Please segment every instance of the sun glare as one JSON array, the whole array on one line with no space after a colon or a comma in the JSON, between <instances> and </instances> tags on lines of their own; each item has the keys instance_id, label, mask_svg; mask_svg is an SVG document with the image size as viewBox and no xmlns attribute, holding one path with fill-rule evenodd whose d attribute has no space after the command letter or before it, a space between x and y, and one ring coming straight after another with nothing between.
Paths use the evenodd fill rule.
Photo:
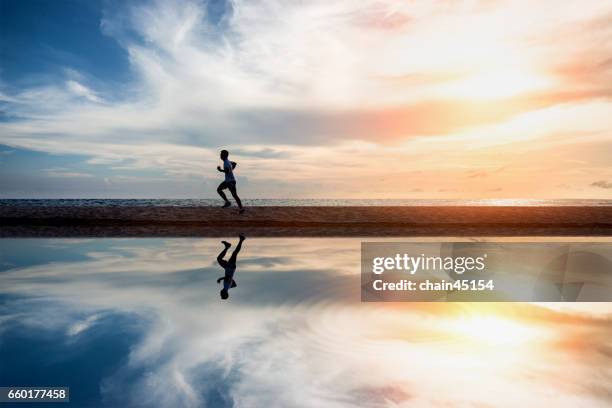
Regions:
<instances>
[{"instance_id":1,"label":"sun glare","mask_svg":"<svg viewBox=\"0 0 612 408\"><path fill-rule=\"evenodd\" d=\"M536 334L535 329L517 322L494 316L464 316L450 322L449 327L451 332L455 333L459 336L464 337L481 342L499 345L515 345L528 342L534 338Z\"/></svg>"},{"instance_id":2,"label":"sun glare","mask_svg":"<svg viewBox=\"0 0 612 408\"><path fill-rule=\"evenodd\" d=\"M445 87L445 91L449 95L472 99L486 99L510 97L544 88L550 85L550 81L546 78L535 74L525 69L519 68L506 68L504 69L478 72L464 79L452 82Z\"/></svg>"}]
</instances>

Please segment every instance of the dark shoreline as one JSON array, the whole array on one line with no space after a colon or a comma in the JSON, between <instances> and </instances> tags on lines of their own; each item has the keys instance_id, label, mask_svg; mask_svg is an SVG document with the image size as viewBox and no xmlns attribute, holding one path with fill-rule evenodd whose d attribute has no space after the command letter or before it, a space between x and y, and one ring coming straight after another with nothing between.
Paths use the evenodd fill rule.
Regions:
<instances>
[{"instance_id":1,"label":"dark shoreline","mask_svg":"<svg viewBox=\"0 0 612 408\"><path fill-rule=\"evenodd\" d=\"M224 209L209 207L144 207L140 206L96 207L57 206L53 207L3 206L0 210L0 237L197 237L234 235L240 232L253 236L539 236L612 236L612 207L561 206L557 207L450 206L426 207L313 207L250 207L244 215L238 215L236 208Z\"/></svg>"}]
</instances>

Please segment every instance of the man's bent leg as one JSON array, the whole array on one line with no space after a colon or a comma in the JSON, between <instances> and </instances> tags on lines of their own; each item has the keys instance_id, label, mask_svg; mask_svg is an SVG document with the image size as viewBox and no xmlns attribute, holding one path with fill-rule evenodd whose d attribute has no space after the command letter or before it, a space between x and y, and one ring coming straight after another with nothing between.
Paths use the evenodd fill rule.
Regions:
<instances>
[{"instance_id":1,"label":"man's bent leg","mask_svg":"<svg viewBox=\"0 0 612 408\"><path fill-rule=\"evenodd\" d=\"M236 187L237 186L233 183L229 183L228 187L239 208L242 209L242 204L240 199L237 194Z\"/></svg>"},{"instance_id":2,"label":"man's bent leg","mask_svg":"<svg viewBox=\"0 0 612 408\"><path fill-rule=\"evenodd\" d=\"M229 248L227 245L219 254L217 258L217 260L220 266L225 267L225 265L226 261L223 259L225 256Z\"/></svg>"},{"instance_id":3,"label":"man's bent leg","mask_svg":"<svg viewBox=\"0 0 612 408\"><path fill-rule=\"evenodd\" d=\"M229 262L235 264L237 259L238 253L240 252L243 241L244 240L240 239L232 254L230 257Z\"/></svg>"},{"instance_id":4,"label":"man's bent leg","mask_svg":"<svg viewBox=\"0 0 612 408\"><path fill-rule=\"evenodd\" d=\"M218 193L226 203L229 202L229 201L223 190L223 189L227 188L227 184L224 182L223 182L218 186L217 191Z\"/></svg>"}]
</instances>

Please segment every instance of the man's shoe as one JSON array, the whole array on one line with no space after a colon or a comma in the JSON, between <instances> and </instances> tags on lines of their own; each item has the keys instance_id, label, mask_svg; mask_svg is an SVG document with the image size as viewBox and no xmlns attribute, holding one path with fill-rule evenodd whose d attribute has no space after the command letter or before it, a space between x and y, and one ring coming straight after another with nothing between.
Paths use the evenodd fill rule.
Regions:
<instances>
[{"instance_id":1,"label":"man's shoe","mask_svg":"<svg viewBox=\"0 0 612 408\"><path fill-rule=\"evenodd\" d=\"M238 210L240 211L237 213L242 214L246 211L244 210L246 209L242 208Z\"/></svg>"},{"instance_id":2,"label":"man's shoe","mask_svg":"<svg viewBox=\"0 0 612 408\"><path fill-rule=\"evenodd\" d=\"M227 248L231 247L231 243L230 243L226 241L221 241L223 245Z\"/></svg>"},{"instance_id":3,"label":"man's shoe","mask_svg":"<svg viewBox=\"0 0 612 408\"><path fill-rule=\"evenodd\" d=\"M222 206L222 208L226 208L231 206L231 204L228 200L228 202L224 202L226 203Z\"/></svg>"}]
</instances>

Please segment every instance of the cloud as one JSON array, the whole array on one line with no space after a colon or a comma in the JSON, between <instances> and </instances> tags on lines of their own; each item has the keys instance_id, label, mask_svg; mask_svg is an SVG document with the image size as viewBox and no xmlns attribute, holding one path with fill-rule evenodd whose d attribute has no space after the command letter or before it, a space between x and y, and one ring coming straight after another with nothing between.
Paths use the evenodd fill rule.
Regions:
<instances>
[{"instance_id":1,"label":"cloud","mask_svg":"<svg viewBox=\"0 0 612 408\"><path fill-rule=\"evenodd\" d=\"M92 102L99 103L103 101L98 97L94 91L76 81L72 80L68 80L66 83L67 89L72 93L76 95L84 98Z\"/></svg>"},{"instance_id":2,"label":"cloud","mask_svg":"<svg viewBox=\"0 0 612 408\"><path fill-rule=\"evenodd\" d=\"M484 178L489 176L489 173L484 171L471 171L468 175L467 177L470 178Z\"/></svg>"},{"instance_id":3,"label":"cloud","mask_svg":"<svg viewBox=\"0 0 612 408\"><path fill-rule=\"evenodd\" d=\"M48 177L65 178L87 178L94 177L92 174L80 172L70 171L68 169L60 168L54 168L50 169L44 169L43 171Z\"/></svg>"},{"instance_id":4,"label":"cloud","mask_svg":"<svg viewBox=\"0 0 612 408\"><path fill-rule=\"evenodd\" d=\"M74 323L68 328L67 333L68 336L75 336L87 330L95 324L102 316L101 314L94 314L89 316L85 319L81 321L78 321Z\"/></svg>"},{"instance_id":5,"label":"cloud","mask_svg":"<svg viewBox=\"0 0 612 408\"><path fill-rule=\"evenodd\" d=\"M591 186L600 188L605 189L612 189L612 182L609 182L604 180L600 180L592 183L591 182Z\"/></svg>"},{"instance_id":6,"label":"cloud","mask_svg":"<svg viewBox=\"0 0 612 408\"><path fill-rule=\"evenodd\" d=\"M97 139L115 133L145 132L150 139L157 130L173 132L172 140L179 143L191 133L202 134L202 142L220 143L215 137L254 143L272 140L302 144L306 138L321 143L344 138L377 140L452 132L462 127L482 124L527 110L600 94L609 94L609 89L593 90L586 94L572 90L559 94L544 93L472 104L429 88L431 77L443 77L443 84L465 75L463 67L457 73L437 60L438 56L414 47L398 46L417 30L417 37L433 35L425 23L435 26L447 18L444 7L433 10L421 4L413 9L386 2L336 3L317 1L302 5L269 1L233 2L231 10L221 14L225 28L210 23L209 8L199 2L177 1L173 2L151 2L106 12L100 26L125 48L138 78L132 97L109 108L83 107L79 100L61 106L56 102L48 107L51 116L36 129L45 133L81 132L85 121L97 123ZM70 78L65 84L69 93L95 104L102 100L88 85ZM414 65L398 57L399 50L416 53ZM379 31L379 27L397 19L417 22L393 25L392 30ZM389 83L384 77L413 78L409 84ZM380 63L395 57L393 69ZM47 95L51 102L63 92L56 88L55 95ZM74 124L66 128L65 117L74 118ZM354 40L370 36L371 40L359 44ZM18 112L28 118L28 108ZM43 98L27 104L47 102ZM500 18L498 11L490 16Z\"/></svg>"},{"instance_id":7,"label":"cloud","mask_svg":"<svg viewBox=\"0 0 612 408\"><path fill-rule=\"evenodd\" d=\"M284 151L279 149L267 148L257 148L253 149L245 148L232 149L231 153L237 155L248 157L264 158L267 159L271 158L275 159L282 158L287 158L291 155L288 151Z\"/></svg>"}]
</instances>

